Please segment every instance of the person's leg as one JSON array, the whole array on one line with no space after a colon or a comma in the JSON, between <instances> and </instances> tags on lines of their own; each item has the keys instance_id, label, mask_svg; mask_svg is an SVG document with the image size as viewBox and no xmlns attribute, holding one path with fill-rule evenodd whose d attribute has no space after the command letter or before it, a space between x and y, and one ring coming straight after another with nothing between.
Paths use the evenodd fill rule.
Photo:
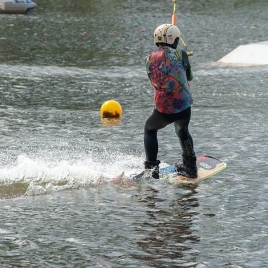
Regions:
<instances>
[{"instance_id":1,"label":"person's leg","mask_svg":"<svg viewBox=\"0 0 268 268\"><path fill-rule=\"evenodd\" d=\"M176 133L179 139L181 147L182 147L183 153L186 157L190 157L193 155L195 155L194 149L192 136L190 135L189 130L188 128L191 116L191 107L189 107L189 108L180 113L180 118L174 122L175 130Z\"/></svg>"},{"instance_id":2,"label":"person's leg","mask_svg":"<svg viewBox=\"0 0 268 268\"><path fill-rule=\"evenodd\" d=\"M159 166L160 162L157 158L158 150L158 145L157 132L158 130L163 128L169 124L170 123L165 120L165 116L161 113L155 109L154 110L152 114L147 120L145 124L144 131L144 145L146 157L146 161L144 162L145 168L146 169L153 169L152 176L154 178L159 178Z\"/></svg>"},{"instance_id":3,"label":"person's leg","mask_svg":"<svg viewBox=\"0 0 268 268\"><path fill-rule=\"evenodd\" d=\"M189 108L179 113L175 114L165 114L161 113L155 109L152 114L147 120L145 124L144 131L144 144L146 156L145 169L153 169L155 166L157 169L157 176L158 174L158 166L160 162L157 158L158 150L158 146L157 131L163 128L172 123L174 123L176 133L179 138L180 143L183 151L182 155L183 159L183 168L186 168L189 176L192 177L197 177L196 158L192 138L189 132L188 127L190 121L191 115L191 106Z\"/></svg>"},{"instance_id":4,"label":"person's leg","mask_svg":"<svg viewBox=\"0 0 268 268\"><path fill-rule=\"evenodd\" d=\"M180 113L180 118L174 122L175 130L176 133L179 138L180 144L183 152L182 154L183 162L178 164L176 164L177 170L180 173L187 173L182 175L187 175L192 178L198 177L197 176L196 157L194 149L193 140L191 134L189 133L188 126L190 121L191 115L191 107L190 107L184 111Z\"/></svg>"},{"instance_id":5,"label":"person's leg","mask_svg":"<svg viewBox=\"0 0 268 268\"><path fill-rule=\"evenodd\" d=\"M158 130L163 128L172 122L167 121L164 114L161 113L157 110L155 108L152 114L147 120L145 124L144 131L144 145L146 156L146 161L157 161L158 147L158 143L157 134Z\"/></svg>"}]
</instances>

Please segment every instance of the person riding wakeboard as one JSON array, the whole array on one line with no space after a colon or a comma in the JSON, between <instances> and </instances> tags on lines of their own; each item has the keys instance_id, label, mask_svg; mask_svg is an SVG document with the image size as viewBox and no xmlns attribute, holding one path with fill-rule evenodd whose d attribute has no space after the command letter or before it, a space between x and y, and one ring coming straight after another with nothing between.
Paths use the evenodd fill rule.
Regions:
<instances>
[{"instance_id":1,"label":"person riding wakeboard","mask_svg":"<svg viewBox=\"0 0 268 268\"><path fill-rule=\"evenodd\" d=\"M192 137L189 132L188 127L191 117L191 106L193 101L189 83L193 78L190 62L186 51L176 49L180 39L180 31L178 27L172 24L162 24L155 29L154 34L154 42L158 48L155 52L153 52L145 58L147 73L154 90L154 99L155 107L152 113L147 120L144 127L144 145L146 157L146 161L144 162L145 170L152 170L151 176L157 180L159 177L159 166L160 162L157 158L158 150L158 143L157 134L158 130L165 128L169 124L174 123L176 133L179 139L180 145L182 149L182 161L175 164L178 175L182 175L191 178L197 178L197 174L196 157Z\"/></svg>"}]
</instances>

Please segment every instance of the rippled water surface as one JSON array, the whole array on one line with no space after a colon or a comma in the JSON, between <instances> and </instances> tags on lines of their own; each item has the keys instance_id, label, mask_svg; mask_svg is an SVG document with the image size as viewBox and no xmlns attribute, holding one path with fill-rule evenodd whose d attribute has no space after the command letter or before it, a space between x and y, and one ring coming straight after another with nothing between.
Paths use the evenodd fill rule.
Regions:
<instances>
[{"instance_id":1,"label":"rippled water surface","mask_svg":"<svg viewBox=\"0 0 268 268\"><path fill-rule=\"evenodd\" d=\"M143 125L153 108L153 92L145 72L144 57L155 48L152 42L152 33L157 25L171 21L173 1L111 1L107 0L51 1L36 0L38 7L27 15L0 15L0 135L1 139L0 162L0 267L230 267L268 267L268 226L268 195L267 140L268 66L231 66L219 64L218 60L240 45L244 44L267 41L268 18L268 4L266 0L251 1L243 0L208 1L192 0L177 3L177 22L188 48L194 52L194 56L190 58L195 78L191 83L194 100L190 130L194 139L197 155L210 154L227 162L227 169L209 180L194 186L180 186L161 181L147 181L135 184L125 183L112 183L110 179L123 172L129 174L142 168L144 159L143 140ZM181 150L172 125L159 132L159 159L164 163L172 163L180 157ZM124 109L121 121L109 122L100 120L99 110L105 100L116 99Z\"/></svg>"}]
</instances>

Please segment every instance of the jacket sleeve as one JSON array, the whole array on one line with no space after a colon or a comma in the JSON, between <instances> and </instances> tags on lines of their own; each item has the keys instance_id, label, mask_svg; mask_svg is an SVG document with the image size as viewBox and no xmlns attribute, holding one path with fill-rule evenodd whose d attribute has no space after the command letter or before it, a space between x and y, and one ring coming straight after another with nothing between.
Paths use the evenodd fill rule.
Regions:
<instances>
[{"instance_id":1,"label":"jacket sleeve","mask_svg":"<svg viewBox=\"0 0 268 268\"><path fill-rule=\"evenodd\" d=\"M149 64L150 66L149 61L149 56L150 58L149 54L145 59L146 68L147 74L150 80L151 71L150 73Z\"/></svg>"},{"instance_id":2,"label":"jacket sleeve","mask_svg":"<svg viewBox=\"0 0 268 268\"><path fill-rule=\"evenodd\" d=\"M193 79L193 75L191 67L188 56L186 51L182 50L181 49L182 59L183 65L186 72L187 79L190 81Z\"/></svg>"}]
</instances>

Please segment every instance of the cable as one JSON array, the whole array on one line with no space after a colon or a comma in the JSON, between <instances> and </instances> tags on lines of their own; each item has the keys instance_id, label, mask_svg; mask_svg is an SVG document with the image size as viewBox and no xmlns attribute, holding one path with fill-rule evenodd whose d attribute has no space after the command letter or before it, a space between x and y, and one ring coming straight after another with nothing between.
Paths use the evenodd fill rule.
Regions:
<instances>
[{"instance_id":1,"label":"cable","mask_svg":"<svg viewBox=\"0 0 268 268\"><path fill-rule=\"evenodd\" d=\"M172 24L175 25L176 25L176 6L177 0L172 0L172 1L174 4L173 9L172 20ZM181 36L180 39L183 45L184 46L188 56L192 56L193 54L193 52L188 50L187 46L183 39L182 38Z\"/></svg>"}]
</instances>

